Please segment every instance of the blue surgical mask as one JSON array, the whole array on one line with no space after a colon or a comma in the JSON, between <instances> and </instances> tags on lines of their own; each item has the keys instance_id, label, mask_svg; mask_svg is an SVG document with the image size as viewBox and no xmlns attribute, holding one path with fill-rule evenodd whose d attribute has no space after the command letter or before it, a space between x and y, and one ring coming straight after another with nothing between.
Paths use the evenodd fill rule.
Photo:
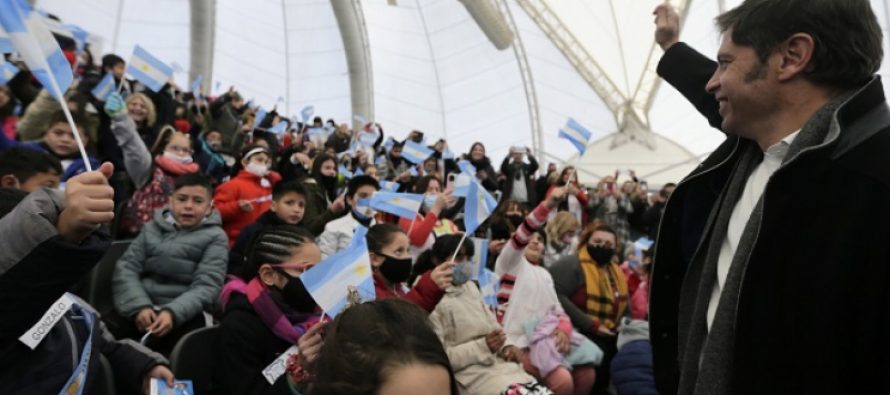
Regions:
<instances>
[{"instance_id":1,"label":"blue surgical mask","mask_svg":"<svg viewBox=\"0 0 890 395\"><path fill-rule=\"evenodd\" d=\"M437 199L437 195L431 194L426 194L428 195L424 195L424 198L423 205L426 210L430 210L434 205Z\"/></svg>"},{"instance_id":2,"label":"blue surgical mask","mask_svg":"<svg viewBox=\"0 0 890 395\"><path fill-rule=\"evenodd\" d=\"M473 266L473 262L469 260L457 262L453 268L453 274L452 281L453 285L457 286L461 286L472 278Z\"/></svg>"}]
</instances>

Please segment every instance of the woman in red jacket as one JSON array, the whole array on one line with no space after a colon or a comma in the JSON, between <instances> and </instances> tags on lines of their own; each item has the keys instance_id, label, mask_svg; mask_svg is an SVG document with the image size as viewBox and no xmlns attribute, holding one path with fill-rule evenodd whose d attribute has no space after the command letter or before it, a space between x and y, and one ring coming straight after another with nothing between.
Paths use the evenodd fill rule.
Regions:
<instances>
[{"instance_id":1,"label":"woman in red jacket","mask_svg":"<svg viewBox=\"0 0 890 395\"><path fill-rule=\"evenodd\" d=\"M267 148L259 146L251 146L244 149L240 164L242 168L238 171L235 177L219 186L214 196L215 207L219 210L223 220L223 228L229 239L229 248L233 245L242 228L255 222L271 205L272 187L282 179L277 172L268 170L271 164L271 156Z\"/></svg>"},{"instance_id":2,"label":"woman in red jacket","mask_svg":"<svg viewBox=\"0 0 890 395\"><path fill-rule=\"evenodd\" d=\"M440 180L435 175L427 175L419 179L413 188L413 193L424 194L424 201L420 211L414 219L400 218L399 224L403 230L407 232L410 242L412 256L417 257L423 252L431 248L436 237L446 234L453 234L459 231L458 227L450 219L441 217L442 210L444 211L450 200L457 200L450 195L444 194Z\"/></svg>"},{"instance_id":3,"label":"woman in red jacket","mask_svg":"<svg viewBox=\"0 0 890 395\"><path fill-rule=\"evenodd\" d=\"M396 225L385 223L372 226L368 231L366 236L371 263L377 300L396 297L409 300L428 312L432 312L444 294L444 290L452 284L452 264L441 265L430 271L423 273L419 278L414 287L409 289L405 284L412 272L412 260L409 251L409 239L405 232Z\"/></svg>"}]
</instances>

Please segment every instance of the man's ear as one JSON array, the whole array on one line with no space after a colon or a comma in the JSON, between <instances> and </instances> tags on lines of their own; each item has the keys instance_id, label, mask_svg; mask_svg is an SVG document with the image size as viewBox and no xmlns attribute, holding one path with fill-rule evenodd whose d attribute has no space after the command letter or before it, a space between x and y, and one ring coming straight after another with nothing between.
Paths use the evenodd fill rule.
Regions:
<instances>
[{"instance_id":1,"label":"man's ear","mask_svg":"<svg viewBox=\"0 0 890 395\"><path fill-rule=\"evenodd\" d=\"M796 33L790 37L779 47L778 52L780 56L780 64L778 65L777 76L780 81L788 81L806 72L810 67L816 44L812 36L805 33Z\"/></svg>"},{"instance_id":2,"label":"man's ear","mask_svg":"<svg viewBox=\"0 0 890 395\"><path fill-rule=\"evenodd\" d=\"M22 188L17 177L11 174L6 175L0 176L0 187L7 188L18 189Z\"/></svg>"}]
</instances>

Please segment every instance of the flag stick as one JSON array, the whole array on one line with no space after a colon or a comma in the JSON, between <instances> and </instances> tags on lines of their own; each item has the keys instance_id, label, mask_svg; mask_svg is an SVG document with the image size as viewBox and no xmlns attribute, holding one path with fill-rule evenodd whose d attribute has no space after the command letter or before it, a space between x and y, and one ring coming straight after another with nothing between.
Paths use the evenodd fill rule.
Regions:
<instances>
[{"instance_id":1,"label":"flag stick","mask_svg":"<svg viewBox=\"0 0 890 395\"><path fill-rule=\"evenodd\" d=\"M450 260L451 261L453 262L460 250L465 240L466 240L467 234L468 233L464 232L456 249Z\"/></svg>"},{"instance_id":2,"label":"flag stick","mask_svg":"<svg viewBox=\"0 0 890 395\"><path fill-rule=\"evenodd\" d=\"M56 96L60 102L62 110L71 128L87 172L93 171L92 167L79 131L74 121L64 97L64 95L59 86L53 73L49 71L48 75L51 87L57 94Z\"/></svg>"}]
</instances>

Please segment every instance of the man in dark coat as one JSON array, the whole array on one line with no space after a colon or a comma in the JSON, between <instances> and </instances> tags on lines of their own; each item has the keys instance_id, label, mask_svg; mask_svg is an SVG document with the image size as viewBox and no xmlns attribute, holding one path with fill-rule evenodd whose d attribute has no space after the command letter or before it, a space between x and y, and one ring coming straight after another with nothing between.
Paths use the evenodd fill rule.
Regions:
<instances>
[{"instance_id":1,"label":"man in dark coat","mask_svg":"<svg viewBox=\"0 0 890 395\"><path fill-rule=\"evenodd\" d=\"M678 41L679 17L667 4L656 8L656 41L666 50L657 72L684 95L711 123L728 134L726 141L678 185L666 206L657 244L652 277L650 316L656 379L661 394L841 394L890 393L890 296L890 246L885 228L890 219L890 116L880 78L874 76L882 61L881 29L867 0L748 0L716 19L723 36L717 64Z\"/></svg>"},{"instance_id":2,"label":"man in dark coat","mask_svg":"<svg viewBox=\"0 0 890 395\"><path fill-rule=\"evenodd\" d=\"M503 196L502 201L511 200L515 200L531 208L531 203L536 201L534 185L531 180L531 176L538 170L538 163L534 157L528 149L523 147L510 147L510 155L505 158L501 165L500 170L503 177ZM528 156L528 164L523 160L526 155Z\"/></svg>"}]
</instances>

